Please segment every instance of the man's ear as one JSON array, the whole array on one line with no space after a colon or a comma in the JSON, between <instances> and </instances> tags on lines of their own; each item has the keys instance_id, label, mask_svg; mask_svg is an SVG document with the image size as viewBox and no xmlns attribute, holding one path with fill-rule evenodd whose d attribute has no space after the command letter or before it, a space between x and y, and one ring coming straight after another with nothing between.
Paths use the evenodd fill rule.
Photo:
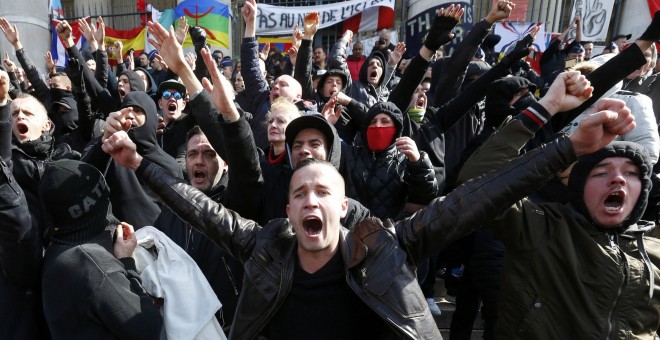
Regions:
<instances>
[{"instance_id":1,"label":"man's ear","mask_svg":"<svg viewBox=\"0 0 660 340\"><path fill-rule=\"evenodd\" d=\"M70 86L66 86L66 89L69 91L73 90L71 89L73 88L69 85Z\"/></svg>"},{"instance_id":2,"label":"man's ear","mask_svg":"<svg viewBox=\"0 0 660 340\"><path fill-rule=\"evenodd\" d=\"M50 119L46 119L48 120L44 123L44 131L41 132L44 133L48 131L50 131L51 128L53 123L52 122Z\"/></svg>"},{"instance_id":3,"label":"man's ear","mask_svg":"<svg viewBox=\"0 0 660 340\"><path fill-rule=\"evenodd\" d=\"M349 203L348 200L348 198L344 197L342 203L340 217L343 218L347 215Z\"/></svg>"}]
</instances>

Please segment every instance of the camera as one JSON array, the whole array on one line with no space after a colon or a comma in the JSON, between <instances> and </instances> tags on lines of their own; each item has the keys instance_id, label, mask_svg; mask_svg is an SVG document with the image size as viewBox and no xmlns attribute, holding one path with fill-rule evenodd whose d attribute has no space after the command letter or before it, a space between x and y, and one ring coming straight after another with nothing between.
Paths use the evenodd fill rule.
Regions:
<instances>
[{"instance_id":1,"label":"camera","mask_svg":"<svg viewBox=\"0 0 660 340\"><path fill-rule=\"evenodd\" d=\"M381 45L386 45L386 41L385 40L381 38L381 40L380 38L377 42L377 44L383 46Z\"/></svg>"}]
</instances>

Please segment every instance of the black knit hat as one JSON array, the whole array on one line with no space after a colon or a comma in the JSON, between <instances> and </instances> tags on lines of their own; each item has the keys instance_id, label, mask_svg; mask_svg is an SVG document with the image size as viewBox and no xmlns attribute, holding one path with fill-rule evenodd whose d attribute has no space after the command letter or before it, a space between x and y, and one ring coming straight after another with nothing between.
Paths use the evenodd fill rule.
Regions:
<instances>
[{"instance_id":1,"label":"black knit hat","mask_svg":"<svg viewBox=\"0 0 660 340\"><path fill-rule=\"evenodd\" d=\"M652 186L651 178L652 170L652 164L647 150L642 146L634 142L616 141L594 153L580 157L573 167L569 176L568 187L571 197L571 202L574 207L584 215L587 219L591 220L590 215L584 203L584 187L588 176L592 169L605 158L616 157L625 157L630 159L639 169L639 175L641 182L641 190L640 195L630 215L622 224L618 231L623 232L628 227L638 222L642 216L646 208L649 194Z\"/></svg>"},{"instance_id":2,"label":"black knit hat","mask_svg":"<svg viewBox=\"0 0 660 340\"><path fill-rule=\"evenodd\" d=\"M339 69L330 69L321 75L317 85L317 92L320 96L322 92L324 82L325 82L328 77L333 76L337 76L341 78L342 82L342 86L341 91L344 93L348 84L348 77L344 71Z\"/></svg>"},{"instance_id":3,"label":"black knit hat","mask_svg":"<svg viewBox=\"0 0 660 340\"><path fill-rule=\"evenodd\" d=\"M52 238L77 243L83 243L102 233L110 227L113 229L120 222L112 215L110 199L110 191L102 174L94 167L86 163L74 160L63 159L47 163L38 188L41 202L53 221L53 227L51 232Z\"/></svg>"}]
</instances>

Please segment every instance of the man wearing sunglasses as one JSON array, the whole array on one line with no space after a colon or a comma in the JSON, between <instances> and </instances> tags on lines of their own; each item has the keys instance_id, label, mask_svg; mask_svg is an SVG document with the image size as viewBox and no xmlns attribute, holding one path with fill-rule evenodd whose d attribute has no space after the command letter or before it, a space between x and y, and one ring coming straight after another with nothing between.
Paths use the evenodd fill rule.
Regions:
<instances>
[{"instance_id":1,"label":"man wearing sunglasses","mask_svg":"<svg viewBox=\"0 0 660 340\"><path fill-rule=\"evenodd\" d=\"M186 105L185 97L186 95L186 89L183 84L175 80L168 80L163 82L159 85L158 92L160 98L158 102L159 109L161 110L163 119L166 127L171 121L177 120L180 117L182 112Z\"/></svg>"},{"instance_id":2,"label":"man wearing sunglasses","mask_svg":"<svg viewBox=\"0 0 660 340\"><path fill-rule=\"evenodd\" d=\"M159 96L158 105L160 112L159 122L157 131L159 144L163 150L182 164L185 162L185 151L186 137L187 132L196 124L192 117L183 113L187 103L186 90L185 86L180 82L176 80L168 80L163 82L159 85L158 92Z\"/></svg>"}]
</instances>

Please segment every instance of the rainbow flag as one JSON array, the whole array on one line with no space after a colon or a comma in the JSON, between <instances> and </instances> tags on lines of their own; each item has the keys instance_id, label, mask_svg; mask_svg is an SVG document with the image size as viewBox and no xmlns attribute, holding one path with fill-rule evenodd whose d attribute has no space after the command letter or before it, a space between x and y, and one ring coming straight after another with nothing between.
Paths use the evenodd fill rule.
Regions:
<instances>
[{"instance_id":1,"label":"rainbow flag","mask_svg":"<svg viewBox=\"0 0 660 340\"><path fill-rule=\"evenodd\" d=\"M136 59L140 53L144 51L145 47L147 32L147 28L139 27L129 30L115 30L106 26L104 41L108 50L109 61L111 65L116 65L116 59L114 56L114 42L120 40L123 45L123 54L122 59L124 58L129 50L133 48L135 52L134 55Z\"/></svg>"},{"instance_id":2,"label":"rainbow flag","mask_svg":"<svg viewBox=\"0 0 660 340\"><path fill-rule=\"evenodd\" d=\"M198 26L204 28L207 34L207 43L212 46L217 46L229 48L229 27L230 15L228 5L219 1L213 0L184 0L174 10L177 19L186 15L189 25ZM184 47L193 46L189 34L184 43ZM173 25L176 27L177 23Z\"/></svg>"}]
</instances>

